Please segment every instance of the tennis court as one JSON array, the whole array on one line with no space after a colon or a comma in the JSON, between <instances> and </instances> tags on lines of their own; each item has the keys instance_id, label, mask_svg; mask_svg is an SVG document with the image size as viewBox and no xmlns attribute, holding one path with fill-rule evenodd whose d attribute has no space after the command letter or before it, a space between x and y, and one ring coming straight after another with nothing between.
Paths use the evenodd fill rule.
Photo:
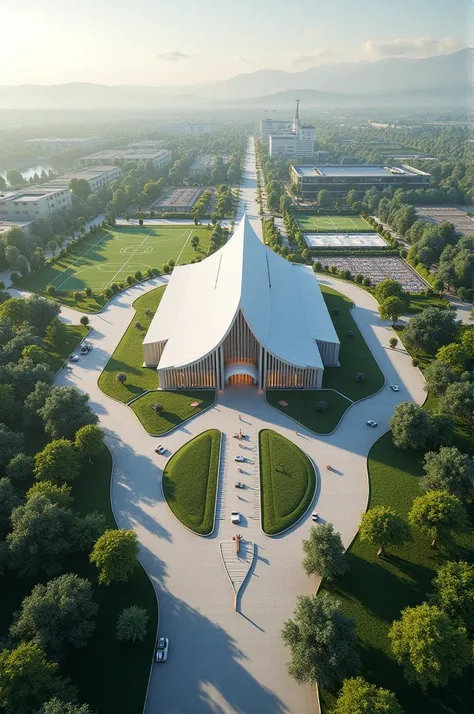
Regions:
<instances>
[{"instance_id":1,"label":"tennis court","mask_svg":"<svg viewBox=\"0 0 474 714\"><path fill-rule=\"evenodd\" d=\"M113 283L125 282L127 277L141 271L145 277L147 269L157 268L161 271L163 265L172 258L177 265L191 262L191 258L206 258L211 231L191 226L174 227L162 226L148 227L130 227L107 229L90 236L76 245L73 253L46 267L35 275L30 275L22 281L21 286L34 291L42 291L49 283L58 290L71 292L84 290L89 287L95 291L101 291ZM200 239L197 249L193 249L191 241L195 235Z\"/></svg>"},{"instance_id":2,"label":"tennis court","mask_svg":"<svg viewBox=\"0 0 474 714\"><path fill-rule=\"evenodd\" d=\"M361 232L365 233L370 232L374 232L374 230L359 214L340 216L342 215L317 215L306 213L294 213L295 217L301 229L306 233L330 232L345 233Z\"/></svg>"}]
</instances>

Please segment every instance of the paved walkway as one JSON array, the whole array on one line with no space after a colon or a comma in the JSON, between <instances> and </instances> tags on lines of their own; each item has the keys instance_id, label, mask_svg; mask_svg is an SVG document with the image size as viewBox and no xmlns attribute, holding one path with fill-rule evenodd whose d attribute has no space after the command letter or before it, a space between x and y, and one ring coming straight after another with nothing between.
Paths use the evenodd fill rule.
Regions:
<instances>
[{"instance_id":1,"label":"paved walkway","mask_svg":"<svg viewBox=\"0 0 474 714\"><path fill-rule=\"evenodd\" d=\"M425 397L422 378L405 351L387 348L392 329L380 320L374 298L356 286L327 276L320 281L347 295L356 303L353 315L388 382L398 382L402 390L396 395L387 386L378 394L349 408L335 434L317 437L265 403L263 395L253 388L228 389L219 394L215 405L159 440L167 450L167 457L194 436L211 427L223 431L223 466L220 472L215 532L208 538L198 537L181 526L164 501L160 483L166 458L153 453L157 440L146 433L130 408L107 397L99 389L96 381L134 315L131 305L138 296L165 282L161 277L118 295L101 314L91 316L93 350L70 369L59 372L55 383L74 386L90 395L92 407L98 414L114 459L112 501L119 526L136 530L141 544L140 558L153 583L160 600L160 634L170 636L170 657L165 667L153 667L145 714L303 714L314 714L319 710L315 695L309 686L298 686L287 674L288 651L282 645L280 634L283 621L292 615L297 595L313 593L317 581L306 577L301 569L301 539L307 535L312 524L308 513L287 535L271 539L261 532L257 440L259 430L272 427L295 443L309 455L319 473L319 486L314 502L323 520L332 521L347 545L354 536L368 497L366 458L371 445L387 428L395 403L409 398L421 403ZM255 559L240 595L238 612L234 611L232 593L221 557L219 543L230 540L237 531L255 545ZM256 231L260 224L250 159L243 180L241 213L247 211ZM243 449L231 435L240 428L248 435ZM230 523L230 511L240 511L243 523L237 528ZM235 455L246 454L243 473L238 473ZM77 322L80 313L65 309L64 318ZM378 429L369 429L364 423L368 417L378 420ZM235 479L245 481L247 488L242 492L233 486ZM330 462L338 472L326 472L324 465Z\"/></svg>"}]
</instances>

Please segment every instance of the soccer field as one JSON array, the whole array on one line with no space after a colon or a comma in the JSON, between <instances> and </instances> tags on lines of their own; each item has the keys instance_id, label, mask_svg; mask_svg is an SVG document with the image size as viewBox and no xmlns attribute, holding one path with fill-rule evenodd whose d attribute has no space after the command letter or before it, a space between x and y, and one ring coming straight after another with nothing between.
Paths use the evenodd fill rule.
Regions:
<instances>
[{"instance_id":1,"label":"soccer field","mask_svg":"<svg viewBox=\"0 0 474 714\"><path fill-rule=\"evenodd\" d=\"M135 228L129 227L108 229L94 234L79 243L72 254L46 267L35 275L31 275L21 281L21 286L36 291L42 291L49 283L59 291L81 291L89 287L95 291L102 291L111 284L125 282L127 277L140 270L144 275L149 268L156 268L161 271L163 265L171 259L178 265L190 262L193 257L206 257L211 233L208 229L191 226L170 227L165 226ZM196 235L200 240L197 251L192 247L191 240Z\"/></svg>"},{"instance_id":2,"label":"soccer field","mask_svg":"<svg viewBox=\"0 0 474 714\"><path fill-rule=\"evenodd\" d=\"M351 216L329 215L314 215L303 213L294 213L295 217L302 231L307 233L328 232L348 233L357 232L375 232L373 228L358 214Z\"/></svg>"}]
</instances>

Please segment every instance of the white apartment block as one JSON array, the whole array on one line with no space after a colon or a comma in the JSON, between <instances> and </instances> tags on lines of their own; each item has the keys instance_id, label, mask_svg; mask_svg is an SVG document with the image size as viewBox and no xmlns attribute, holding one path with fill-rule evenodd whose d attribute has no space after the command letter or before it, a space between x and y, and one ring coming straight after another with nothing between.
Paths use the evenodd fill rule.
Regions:
<instances>
[{"instance_id":1,"label":"white apartment block","mask_svg":"<svg viewBox=\"0 0 474 714\"><path fill-rule=\"evenodd\" d=\"M163 149L155 150L114 149L101 151L81 158L79 163L83 166L89 166L100 165L109 162L116 162L122 165L133 163L140 167L146 166L148 162L151 162L155 168L163 168L171 165L172 155L171 151Z\"/></svg>"},{"instance_id":2,"label":"white apartment block","mask_svg":"<svg viewBox=\"0 0 474 714\"><path fill-rule=\"evenodd\" d=\"M0 220L29 221L39 218L51 219L56 214L68 210L72 207L71 194L68 188L60 187L62 188L33 188L0 193Z\"/></svg>"},{"instance_id":3,"label":"white apartment block","mask_svg":"<svg viewBox=\"0 0 474 714\"><path fill-rule=\"evenodd\" d=\"M42 188L55 188L68 187L72 179L84 180L88 182L91 192L95 192L106 187L113 181L120 178L121 170L119 166L96 166L98 167L83 168L73 171L67 173L46 183L42 184Z\"/></svg>"},{"instance_id":4,"label":"white apartment block","mask_svg":"<svg viewBox=\"0 0 474 714\"><path fill-rule=\"evenodd\" d=\"M35 146L43 150L45 154L49 154L71 149L84 149L93 148L104 142L104 138L100 136L88 136L90 137L68 138L41 138L29 139L22 142L23 143Z\"/></svg>"},{"instance_id":5,"label":"white apartment block","mask_svg":"<svg viewBox=\"0 0 474 714\"><path fill-rule=\"evenodd\" d=\"M270 135L282 135L291 133L292 129L292 121L287 121L265 118L260 120L260 136L262 143L266 143L268 140Z\"/></svg>"},{"instance_id":6,"label":"white apartment block","mask_svg":"<svg viewBox=\"0 0 474 714\"><path fill-rule=\"evenodd\" d=\"M261 120L261 131L271 131L268 135L268 141L269 155L272 157L312 157L313 153L315 133L314 127L300 124L299 115L299 100L297 100L296 114L292 124L285 122L277 122L274 120ZM271 123L276 124L276 131L271 130ZM289 126L289 129L283 130L283 125Z\"/></svg>"},{"instance_id":7,"label":"white apartment block","mask_svg":"<svg viewBox=\"0 0 474 714\"><path fill-rule=\"evenodd\" d=\"M4 220L0 220L0 237L4 236L13 228L18 228L22 230L26 234L30 234L32 231L34 225L34 221L24 221Z\"/></svg>"}]
</instances>

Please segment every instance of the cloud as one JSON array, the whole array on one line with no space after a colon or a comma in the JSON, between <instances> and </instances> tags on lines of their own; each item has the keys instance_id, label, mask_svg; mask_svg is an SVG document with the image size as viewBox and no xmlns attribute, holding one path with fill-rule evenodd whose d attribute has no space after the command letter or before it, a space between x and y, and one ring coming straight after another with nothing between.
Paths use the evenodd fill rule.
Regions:
<instances>
[{"instance_id":1,"label":"cloud","mask_svg":"<svg viewBox=\"0 0 474 714\"><path fill-rule=\"evenodd\" d=\"M363 58L371 60L376 60L391 57L425 57L448 53L458 50L461 46L459 42L455 37L447 36L439 38L428 37L412 38L398 38L383 40L369 40L361 45L361 51Z\"/></svg>"},{"instance_id":2,"label":"cloud","mask_svg":"<svg viewBox=\"0 0 474 714\"><path fill-rule=\"evenodd\" d=\"M299 53L295 53L289 56L291 64L310 64L319 63L329 58L332 54L331 50L324 49L314 49L307 52Z\"/></svg>"},{"instance_id":3,"label":"cloud","mask_svg":"<svg viewBox=\"0 0 474 714\"><path fill-rule=\"evenodd\" d=\"M169 51L160 53L157 56L158 59L163 61L170 62L176 62L185 59L189 58L190 56L178 50Z\"/></svg>"}]
</instances>

